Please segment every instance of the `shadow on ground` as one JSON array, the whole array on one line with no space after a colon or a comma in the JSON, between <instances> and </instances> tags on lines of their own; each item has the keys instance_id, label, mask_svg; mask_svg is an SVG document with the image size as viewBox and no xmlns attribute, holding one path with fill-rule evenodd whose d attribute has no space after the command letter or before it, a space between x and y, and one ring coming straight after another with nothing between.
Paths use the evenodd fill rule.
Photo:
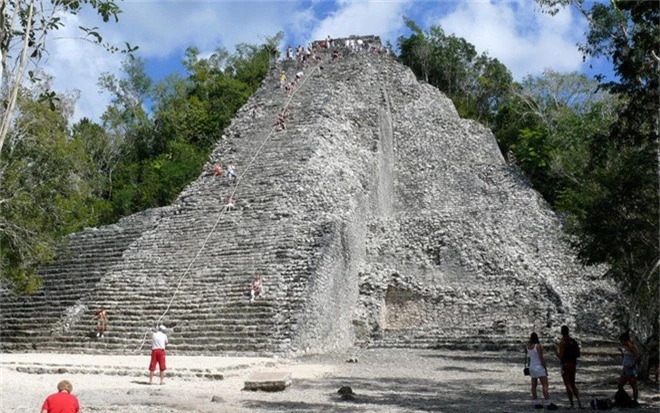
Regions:
<instances>
[{"instance_id":1,"label":"shadow on ground","mask_svg":"<svg viewBox=\"0 0 660 413\"><path fill-rule=\"evenodd\" d=\"M322 381L296 381L295 386L301 390L313 390L327 394L327 403L316 403L250 400L243 403L244 407L256 411L314 412L361 412L384 411L403 412L423 411L440 412L471 411L478 412L483 411L500 412L525 410L530 406L519 391L493 391L484 390L488 380L455 380L448 384L431 379L399 377L380 377L367 380L353 375L353 377L338 377ZM346 385L350 386L355 394L353 400L342 400L336 390Z\"/></svg>"}]
</instances>

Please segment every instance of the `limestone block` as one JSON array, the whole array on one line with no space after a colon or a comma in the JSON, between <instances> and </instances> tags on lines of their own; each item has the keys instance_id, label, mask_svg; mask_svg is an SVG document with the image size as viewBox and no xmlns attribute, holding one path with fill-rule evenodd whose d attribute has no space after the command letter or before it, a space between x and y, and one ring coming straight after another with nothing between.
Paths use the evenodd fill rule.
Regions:
<instances>
[{"instance_id":1,"label":"limestone block","mask_svg":"<svg viewBox=\"0 0 660 413\"><path fill-rule=\"evenodd\" d=\"M244 390L251 390L255 391L259 390L266 391L282 391L292 384L292 374L288 372L267 372L262 371L253 373L249 379L244 382Z\"/></svg>"}]
</instances>

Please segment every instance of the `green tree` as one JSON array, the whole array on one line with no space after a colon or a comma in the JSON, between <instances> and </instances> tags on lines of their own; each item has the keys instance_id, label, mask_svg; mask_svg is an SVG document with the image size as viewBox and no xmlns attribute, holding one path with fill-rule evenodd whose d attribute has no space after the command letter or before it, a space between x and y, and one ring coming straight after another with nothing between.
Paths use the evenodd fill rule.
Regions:
<instances>
[{"instance_id":1,"label":"green tree","mask_svg":"<svg viewBox=\"0 0 660 413\"><path fill-rule=\"evenodd\" d=\"M589 57L604 57L611 61L617 78L601 85L620 97L623 102L608 132L592 136L591 159L583 191L576 189L565 194L564 203L576 211L571 220L571 230L579 236L576 246L582 259L588 263L607 263L611 266L610 275L621 283L628 297L627 324L637 335L642 345L646 347L652 339L658 337L660 312L659 307L660 249L658 238L660 230L658 210L660 203L658 192L659 182L660 74L658 52L660 48L660 9L656 1L626 1L612 0L608 3L587 3L581 0L536 0L551 13L555 13L562 7L569 5L575 8L587 19L589 26L585 43L579 47Z\"/></svg>"},{"instance_id":2,"label":"green tree","mask_svg":"<svg viewBox=\"0 0 660 413\"><path fill-rule=\"evenodd\" d=\"M0 116L0 152L8 134L16 106L19 93L24 86L24 81L27 74L30 81L39 81L36 75L42 57L45 53L50 34L64 27L65 21L63 14L77 14L86 7L97 12L105 23L114 18L116 22L121 11L113 0L82 0L78 1L62 0L41 1L33 0L2 0L0 4L0 96L4 110ZM117 47L104 42L96 27L90 28L80 26L82 39L98 44L113 52L120 51ZM123 52L131 52L136 49L127 44Z\"/></svg>"},{"instance_id":3,"label":"green tree","mask_svg":"<svg viewBox=\"0 0 660 413\"><path fill-rule=\"evenodd\" d=\"M615 115L617 101L612 94L598 89L598 82L578 73L558 73L547 69L541 76L527 76L521 83L516 85L502 104L493 124L493 129L501 149L509 161L515 161L526 173L537 190L556 208L561 208L557 203L558 196L567 188L578 187L583 183L585 171L591 159L590 149L592 136L596 133L603 133L607 131Z\"/></svg>"},{"instance_id":4,"label":"green tree","mask_svg":"<svg viewBox=\"0 0 660 413\"><path fill-rule=\"evenodd\" d=\"M486 53L478 54L475 47L464 39L452 35L447 36L440 27L432 26L428 32L424 32L414 21L404 17L405 24L412 31L409 37L398 37L399 59L427 82L444 92L453 102L461 116L477 120L486 124L491 123L498 107L507 95L512 82L512 77L508 69L496 59L490 58Z\"/></svg>"},{"instance_id":5,"label":"green tree","mask_svg":"<svg viewBox=\"0 0 660 413\"><path fill-rule=\"evenodd\" d=\"M140 59L130 59L125 65L121 79L108 75L100 80L113 97L112 104L103 116L105 126L110 134L122 140L120 159L112 179L111 198L116 217L148 208L166 205L172 202L189 182L197 177L211 150L222 137L222 132L230 123L236 112L259 86L268 72L273 51L282 34L278 34L261 46L240 44L233 54L221 48L207 58L200 58L198 49L194 47L187 48L183 64L187 71L187 76L171 75L154 85L146 78ZM154 103L150 111L144 108L147 101Z\"/></svg>"},{"instance_id":6,"label":"green tree","mask_svg":"<svg viewBox=\"0 0 660 413\"><path fill-rule=\"evenodd\" d=\"M68 99L59 99L54 107L50 102L24 90L18 98L19 110L4 149L0 155L0 267L4 278L20 291L34 291L39 284L35 269L52 258L62 236L87 226L96 226L99 206L92 182L88 178L93 163L84 149L69 138L66 113L71 112L65 105L73 103Z\"/></svg>"}]
</instances>

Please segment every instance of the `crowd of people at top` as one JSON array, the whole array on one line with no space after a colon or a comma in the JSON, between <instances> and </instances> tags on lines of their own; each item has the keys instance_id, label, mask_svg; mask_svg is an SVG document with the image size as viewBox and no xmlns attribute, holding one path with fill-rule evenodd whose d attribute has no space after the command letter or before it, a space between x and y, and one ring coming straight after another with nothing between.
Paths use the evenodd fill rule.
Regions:
<instances>
[{"instance_id":1,"label":"crowd of people at top","mask_svg":"<svg viewBox=\"0 0 660 413\"><path fill-rule=\"evenodd\" d=\"M325 40L309 44L306 48L299 44L294 50L290 45L285 49L284 60L294 60L299 61L303 68L310 63L317 63L321 61L319 52L324 49L328 49L332 50L332 60L336 60L351 54L368 53L378 55L389 55L390 51L385 47L378 43L367 41L361 38L332 39L329 35Z\"/></svg>"}]
</instances>

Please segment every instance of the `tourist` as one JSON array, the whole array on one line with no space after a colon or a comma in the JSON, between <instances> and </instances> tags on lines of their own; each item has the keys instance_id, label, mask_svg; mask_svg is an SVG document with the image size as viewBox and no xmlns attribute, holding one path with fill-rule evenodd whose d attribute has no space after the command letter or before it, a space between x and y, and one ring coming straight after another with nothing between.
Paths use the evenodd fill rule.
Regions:
<instances>
[{"instance_id":1,"label":"tourist","mask_svg":"<svg viewBox=\"0 0 660 413\"><path fill-rule=\"evenodd\" d=\"M94 318L96 321L96 338L104 338L104 333L106 329L108 317L107 312L103 306L96 312Z\"/></svg>"},{"instance_id":2,"label":"tourist","mask_svg":"<svg viewBox=\"0 0 660 413\"><path fill-rule=\"evenodd\" d=\"M579 345L569 334L569 327L565 325L561 327L561 339L558 346L557 355L560 361L562 370L562 378L564 383L571 408L574 408L574 397L577 402L580 409L584 408L583 407L579 397L579 392L576 385L576 375L577 359L579 356Z\"/></svg>"},{"instance_id":3,"label":"tourist","mask_svg":"<svg viewBox=\"0 0 660 413\"><path fill-rule=\"evenodd\" d=\"M286 83L286 73L285 71L281 71L280 78L280 88L284 88L284 87Z\"/></svg>"},{"instance_id":4,"label":"tourist","mask_svg":"<svg viewBox=\"0 0 660 413\"><path fill-rule=\"evenodd\" d=\"M72 390L72 384L67 380L63 380L58 383L57 388L58 392L48 396L42 406L41 413L76 413L80 411L78 399L71 394Z\"/></svg>"},{"instance_id":5,"label":"tourist","mask_svg":"<svg viewBox=\"0 0 660 413\"><path fill-rule=\"evenodd\" d=\"M633 341L631 339L629 333L626 332L620 335L619 339L622 346L619 350L622 356L623 368L618 384L618 390L623 390L624 384L629 383L633 392L632 398L636 402L638 398L637 373L636 365L641 360L641 355Z\"/></svg>"},{"instance_id":6,"label":"tourist","mask_svg":"<svg viewBox=\"0 0 660 413\"><path fill-rule=\"evenodd\" d=\"M283 114L279 114L273 126L275 126L275 130L278 132L285 130L286 130L286 126L285 121L284 123L285 118Z\"/></svg>"},{"instance_id":7,"label":"tourist","mask_svg":"<svg viewBox=\"0 0 660 413\"><path fill-rule=\"evenodd\" d=\"M160 376L160 385L164 384L166 365L166 355L165 350L168 340L166 333L166 327L162 324L158 326L158 331L154 332L152 338L152 347L151 358L149 368L150 373L148 385L153 383L153 379L156 366L158 364Z\"/></svg>"},{"instance_id":8,"label":"tourist","mask_svg":"<svg viewBox=\"0 0 660 413\"><path fill-rule=\"evenodd\" d=\"M223 173L222 164L223 163L219 162L214 166L213 173L213 178L214 180L216 176L222 176Z\"/></svg>"},{"instance_id":9,"label":"tourist","mask_svg":"<svg viewBox=\"0 0 660 413\"><path fill-rule=\"evenodd\" d=\"M227 177L229 181L237 179L236 178L235 166L233 164L229 164L227 167Z\"/></svg>"},{"instance_id":10,"label":"tourist","mask_svg":"<svg viewBox=\"0 0 660 413\"><path fill-rule=\"evenodd\" d=\"M293 81L291 82L286 83L285 88L285 94L286 96L290 96L292 94L294 85Z\"/></svg>"},{"instance_id":11,"label":"tourist","mask_svg":"<svg viewBox=\"0 0 660 413\"><path fill-rule=\"evenodd\" d=\"M529 359L529 369L531 380L531 386L532 402L535 408L540 409L544 407L539 400L537 394L537 385L539 380L541 381L543 396L548 410L557 410L557 406L551 401L549 394L549 385L547 375L547 369L545 360L543 354L543 350L538 337L537 333L533 332L531 335L526 347L527 355Z\"/></svg>"},{"instance_id":12,"label":"tourist","mask_svg":"<svg viewBox=\"0 0 660 413\"><path fill-rule=\"evenodd\" d=\"M226 205L226 209L227 211L233 209L235 206L235 199L233 195L230 195L229 199L228 200Z\"/></svg>"},{"instance_id":13,"label":"tourist","mask_svg":"<svg viewBox=\"0 0 660 413\"><path fill-rule=\"evenodd\" d=\"M250 302L253 302L261 293L263 286L263 279L261 275L257 275L251 286L251 292L250 290L251 297Z\"/></svg>"}]
</instances>

